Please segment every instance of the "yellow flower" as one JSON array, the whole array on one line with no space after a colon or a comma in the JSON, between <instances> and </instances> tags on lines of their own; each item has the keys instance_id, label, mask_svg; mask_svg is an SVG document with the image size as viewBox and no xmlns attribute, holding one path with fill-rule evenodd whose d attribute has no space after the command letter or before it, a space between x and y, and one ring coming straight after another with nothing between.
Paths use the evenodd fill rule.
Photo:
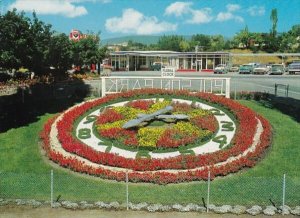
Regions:
<instances>
[{"instance_id":1,"label":"yellow flower","mask_svg":"<svg viewBox=\"0 0 300 218\"><path fill-rule=\"evenodd\" d=\"M117 127L121 128L125 123L126 122L128 121L126 120L118 120L120 121L116 121L112 123L107 123L99 125L97 127L98 130L104 130L112 128L117 128Z\"/></svg>"},{"instance_id":2,"label":"yellow flower","mask_svg":"<svg viewBox=\"0 0 300 218\"><path fill-rule=\"evenodd\" d=\"M192 110L187 113L187 116L188 114L190 118L193 118L199 116L206 116L212 113L210 111L199 108Z\"/></svg>"},{"instance_id":3,"label":"yellow flower","mask_svg":"<svg viewBox=\"0 0 300 218\"><path fill-rule=\"evenodd\" d=\"M143 146L156 147L156 144L158 140L165 130L165 128L159 127L154 128L152 127L143 127L138 130L138 135L137 133L139 144L139 146Z\"/></svg>"},{"instance_id":4,"label":"yellow flower","mask_svg":"<svg viewBox=\"0 0 300 218\"><path fill-rule=\"evenodd\" d=\"M192 135L196 134L197 136L200 135L200 129L191 123L187 122L179 122L174 125L174 129L176 129L188 135Z\"/></svg>"},{"instance_id":5,"label":"yellow flower","mask_svg":"<svg viewBox=\"0 0 300 218\"><path fill-rule=\"evenodd\" d=\"M114 107L114 110L121 114L127 119L128 119L128 120L137 118L137 115L140 114L145 114L146 112L147 111L135 108L122 106L123 107Z\"/></svg>"},{"instance_id":6,"label":"yellow flower","mask_svg":"<svg viewBox=\"0 0 300 218\"><path fill-rule=\"evenodd\" d=\"M152 113L158 110L165 108L167 106L171 105L171 102L167 100L162 100L164 101L158 101L151 106L148 110L147 113L149 113L147 114Z\"/></svg>"}]
</instances>

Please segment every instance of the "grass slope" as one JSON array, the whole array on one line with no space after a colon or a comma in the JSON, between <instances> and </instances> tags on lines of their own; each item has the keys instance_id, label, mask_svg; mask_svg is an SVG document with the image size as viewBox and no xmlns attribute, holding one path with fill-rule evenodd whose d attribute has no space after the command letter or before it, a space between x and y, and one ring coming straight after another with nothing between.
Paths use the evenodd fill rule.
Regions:
<instances>
[{"instance_id":1,"label":"grass slope","mask_svg":"<svg viewBox=\"0 0 300 218\"><path fill-rule=\"evenodd\" d=\"M300 204L300 179L299 174L300 158L300 139L298 135L300 131L300 125L289 117L275 110L271 110L251 101L240 101L244 104L266 117L272 124L274 131L273 144L264 157L254 168L212 181L211 186L210 204L233 204L251 205L255 204L270 205L270 197L277 205L281 205L282 187L282 174L287 173L287 183L286 204L291 206ZM39 140L38 135L46 120L53 115L46 114L40 117L39 121L33 123L26 127L11 130L5 133L0 134L0 198L20 198L44 200L50 200L50 173L51 165L43 160L38 146ZM113 201L125 202L125 183L103 180L73 173L63 169L54 167L54 197L61 195L61 200ZM129 198L131 202L143 202L169 204L179 203L183 204L192 203L202 204L202 197L206 199L207 183L202 181L187 183L166 185L164 186L152 184L129 184Z\"/></svg>"}]
</instances>

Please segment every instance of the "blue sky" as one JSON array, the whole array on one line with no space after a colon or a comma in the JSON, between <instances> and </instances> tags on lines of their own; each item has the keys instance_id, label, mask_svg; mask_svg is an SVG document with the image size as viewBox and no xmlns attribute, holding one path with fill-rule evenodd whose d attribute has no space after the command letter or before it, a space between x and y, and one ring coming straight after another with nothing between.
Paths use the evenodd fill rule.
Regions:
<instances>
[{"instance_id":1,"label":"blue sky","mask_svg":"<svg viewBox=\"0 0 300 218\"><path fill-rule=\"evenodd\" d=\"M78 29L84 32L90 31L95 32L101 31L101 38L110 38L131 35L159 35L168 34L190 35L198 33L214 35L221 34L227 37L231 37L242 29L247 25L250 31L255 32L269 32L271 27L270 14L272 9L276 8L278 12L278 32L288 31L294 24L300 24L300 0L210 0L184 1L156 0L4 0L0 0L2 13L15 7L20 11L25 11L29 17L34 9L41 21L52 24L54 30L68 34L72 29Z\"/></svg>"}]
</instances>

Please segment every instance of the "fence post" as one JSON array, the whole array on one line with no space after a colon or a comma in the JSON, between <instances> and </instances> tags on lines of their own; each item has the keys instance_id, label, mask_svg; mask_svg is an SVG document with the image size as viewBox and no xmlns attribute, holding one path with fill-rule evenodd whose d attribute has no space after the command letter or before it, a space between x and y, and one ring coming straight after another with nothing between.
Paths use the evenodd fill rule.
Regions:
<instances>
[{"instance_id":1,"label":"fence post","mask_svg":"<svg viewBox=\"0 0 300 218\"><path fill-rule=\"evenodd\" d=\"M206 210L207 214L209 211L209 207L210 201L209 203L210 199L210 169L208 172L208 182L207 197L207 205L206 209L207 211Z\"/></svg>"},{"instance_id":2,"label":"fence post","mask_svg":"<svg viewBox=\"0 0 300 218\"><path fill-rule=\"evenodd\" d=\"M98 87L98 97L101 97L101 84L99 82ZM101 82L102 84L102 81Z\"/></svg>"},{"instance_id":3,"label":"fence post","mask_svg":"<svg viewBox=\"0 0 300 218\"><path fill-rule=\"evenodd\" d=\"M230 98L230 78L225 78L226 84L226 90L225 93L226 91L225 96L226 98Z\"/></svg>"},{"instance_id":4,"label":"fence post","mask_svg":"<svg viewBox=\"0 0 300 218\"><path fill-rule=\"evenodd\" d=\"M53 170L51 170L51 200L50 201L51 205L51 209L53 206L53 181L54 183L53 178Z\"/></svg>"},{"instance_id":5,"label":"fence post","mask_svg":"<svg viewBox=\"0 0 300 218\"><path fill-rule=\"evenodd\" d=\"M1 189L2 175L1 176L2 172L0 170L0 197L1 195L2 189Z\"/></svg>"},{"instance_id":6,"label":"fence post","mask_svg":"<svg viewBox=\"0 0 300 218\"><path fill-rule=\"evenodd\" d=\"M237 94L236 85L235 83L234 94L234 100L236 100Z\"/></svg>"},{"instance_id":7,"label":"fence post","mask_svg":"<svg viewBox=\"0 0 300 218\"><path fill-rule=\"evenodd\" d=\"M101 77L101 85L102 91L101 92L101 96L103 97L107 94L105 93L106 91L106 84L105 77Z\"/></svg>"},{"instance_id":8,"label":"fence post","mask_svg":"<svg viewBox=\"0 0 300 218\"><path fill-rule=\"evenodd\" d=\"M283 185L282 200L282 213L284 213L285 200L286 196L285 197L286 185L286 174L284 174L283 177Z\"/></svg>"},{"instance_id":9,"label":"fence post","mask_svg":"<svg viewBox=\"0 0 300 218\"><path fill-rule=\"evenodd\" d=\"M126 209L129 210L129 196L128 181L128 171L126 171Z\"/></svg>"}]
</instances>

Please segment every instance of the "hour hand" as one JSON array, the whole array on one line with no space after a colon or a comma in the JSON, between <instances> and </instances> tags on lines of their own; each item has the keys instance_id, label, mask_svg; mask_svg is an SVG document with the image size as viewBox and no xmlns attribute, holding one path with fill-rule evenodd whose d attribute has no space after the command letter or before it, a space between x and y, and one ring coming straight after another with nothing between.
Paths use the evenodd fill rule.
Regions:
<instances>
[{"instance_id":1,"label":"hour hand","mask_svg":"<svg viewBox=\"0 0 300 218\"><path fill-rule=\"evenodd\" d=\"M126 129L138 126L141 122L141 120L139 119L133 119L125 123L122 127L122 128Z\"/></svg>"}]
</instances>

